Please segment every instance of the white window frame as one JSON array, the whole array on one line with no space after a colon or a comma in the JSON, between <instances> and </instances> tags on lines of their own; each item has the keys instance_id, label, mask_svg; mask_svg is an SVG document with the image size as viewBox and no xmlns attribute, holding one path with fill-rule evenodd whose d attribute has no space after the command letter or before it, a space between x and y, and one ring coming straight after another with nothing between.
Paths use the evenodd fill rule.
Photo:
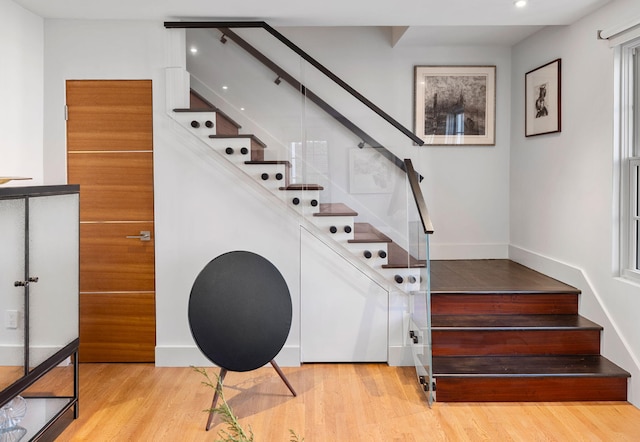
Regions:
<instances>
[{"instance_id":1,"label":"white window frame","mask_svg":"<svg viewBox=\"0 0 640 442\"><path fill-rule=\"evenodd\" d=\"M619 164L619 192L620 198L619 253L619 268L621 277L640 283L640 263L638 258L640 251L640 237L637 226L640 222L638 203L638 181L640 177L637 171L640 164L640 37L616 47L616 67L618 72L616 88L617 92L618 110L616 114L616 143L618 147L617 164Z\"/></svg>"}]
</instances>

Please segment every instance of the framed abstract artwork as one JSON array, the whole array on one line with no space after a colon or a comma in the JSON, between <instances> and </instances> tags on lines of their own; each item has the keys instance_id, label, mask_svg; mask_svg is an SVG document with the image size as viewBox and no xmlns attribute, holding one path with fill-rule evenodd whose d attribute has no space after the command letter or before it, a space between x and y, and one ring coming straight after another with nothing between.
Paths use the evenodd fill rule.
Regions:
<instances>
[{"instance_id":1,"label":"framed abstract artwork","mask_svg":"<svg viewBox=\"0 0 640 442\"><path fill-rule=\"evenodd\" d=\"M414 75L414 102L415 132L427 145L495 145L495 120L496 66L415 66Z\"/></svg>"}]
</instances>

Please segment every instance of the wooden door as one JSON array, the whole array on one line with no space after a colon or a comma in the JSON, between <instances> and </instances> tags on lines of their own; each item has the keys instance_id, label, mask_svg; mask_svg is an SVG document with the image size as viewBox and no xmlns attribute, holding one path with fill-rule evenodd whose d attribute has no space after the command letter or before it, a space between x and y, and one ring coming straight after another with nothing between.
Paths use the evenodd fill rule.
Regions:
<instances>
[{"instance_id":1,"label":"wooden door","mask_svg":"<svg viewBox=\"0 0 640 442\"><path fill-rule=\"evenodd\" d=\"M151 80L69 80L66 84L66 101L68 110L67 131L67 149L68 183L80 184L80 342L79 361L84 362L153 362L155 358L155 295L153 181L152 90Z\"/></svg>"}]
</instances>

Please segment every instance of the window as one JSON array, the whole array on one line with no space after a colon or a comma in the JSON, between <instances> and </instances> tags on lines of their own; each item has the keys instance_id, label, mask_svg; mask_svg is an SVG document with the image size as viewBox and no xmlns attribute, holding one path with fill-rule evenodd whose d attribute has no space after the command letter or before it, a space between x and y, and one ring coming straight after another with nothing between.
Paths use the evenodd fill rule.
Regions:
<instances>
[{"instance_id":1,"label":"window","mask_svg":"<svg viewBox=\"0 0 640 442\"><path fill-rule=\"evenodd\" d=\"M629 266L632 271L640 271L640 203L640 179L640 158L636 157L632 157L629 161L629 200L630 214L628 222L630 230L629 235L633 246L630 251L631 255L629 258Z\"/></svg>"},{"instance_id":2,"label":"window","mask_svg":"<svg viewBox=\"0 0 640 442\"><path fill-rule=\"evenodd\" d=\"M620 72L619 132L618 136L620 173L620 248L621 276L640 281L640 39L636 39L619 46L618 53Z\"/></svg>"}]
</instances>

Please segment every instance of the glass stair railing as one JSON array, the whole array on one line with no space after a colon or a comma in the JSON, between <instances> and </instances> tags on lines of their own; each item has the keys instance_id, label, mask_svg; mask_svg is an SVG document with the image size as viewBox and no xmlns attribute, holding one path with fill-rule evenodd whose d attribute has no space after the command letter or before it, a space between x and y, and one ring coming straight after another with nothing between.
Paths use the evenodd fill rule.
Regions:
<instances>
[{"instance_id":1,"label":"glass stair railing","mask_svg":"<svg viewBox=\"0 0 640 442\"><path fill-rule=\"evenodd\" d=\"M402 323L404 339L412 345L417 372L430 403L434 399L430 348L429 235L433 232L419 184L421 177L413 168L410 160L401 160L393 154L391 147L411 146L422 141L281 35L264 23L211 23L173 22L164 24L168 28L185 28L186 53L191 90L190 107L173 111L172 116L217 154L242 171L290 212L299 217L305 229L390 293L399 293L406 298L406 314L411 319Z\"/></svg>"}]
</instances>

